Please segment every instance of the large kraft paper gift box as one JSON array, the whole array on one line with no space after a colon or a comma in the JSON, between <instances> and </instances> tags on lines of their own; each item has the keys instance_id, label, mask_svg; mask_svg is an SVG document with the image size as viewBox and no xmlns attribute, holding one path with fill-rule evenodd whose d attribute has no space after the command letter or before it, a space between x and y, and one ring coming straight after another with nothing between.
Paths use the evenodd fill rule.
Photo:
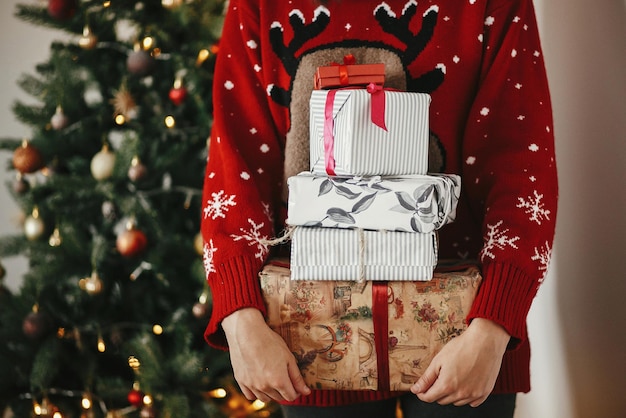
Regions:
<instances>
[{"instance_id":1,"label":"large kraft paper gift box","mask_svg":"<svg viewBox=\"0 0 626 418\"><path fill-rule=\"evenodd\" d=\"M267 322L272 329L280 334L296 357L301 373L310 388L340 390L408 390L423 373L433 358L449 340L461 334L467 327L465 319L481 282L481 277L477 266L467 265L450 272L436 272L432 280L427 282L409 281L299 281L291 280L288 261L275 261L265 266L260 275L260 283L267 308Z\"/></svg>"},{"instance_id":2,"label":"large kraft paper gift box","mask_svg":"<svg viewBox=\"0 0 626 418\"><path fill-rule=\"evenodd\" d=\"M366 229L425 233L440 229L443 226L454 221L461 187L460 177L452 174L412 175L393 177L369 176L344 177L315 175L308 172L304 172L288 178L289 195L287 224L291 226L323 227L332 228L361 228Z\"/></svg>"},{"instance_id":3,"label":"large kraft paper gift box","mask_svg":"<svg viewBox=\"0 0 626 418\"><path fill-rule=\"evenodd\" d=\"M426 174L428 169L429 120L430 94L382 90L372 91L368 88L349 88L347 89L313 90L310 99L310 171L316 174L329 175L371 175L392 176L412 174Z\"/></svg>"}]
</instances>

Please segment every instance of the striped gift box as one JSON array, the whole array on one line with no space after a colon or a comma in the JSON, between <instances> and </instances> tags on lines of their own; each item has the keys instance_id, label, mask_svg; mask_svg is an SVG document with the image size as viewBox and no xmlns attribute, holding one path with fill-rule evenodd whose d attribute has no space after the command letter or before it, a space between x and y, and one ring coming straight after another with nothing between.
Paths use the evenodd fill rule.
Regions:
<instances>
[{"instance_id":1,"label":"striped gift box","mask_svg":"<svg viewBox=\"0 0 626 418\"><path fill-rule=\"evenodd\" d=\"M291 237L291 279L296 280L355 280L426 281L431 280L437 261L437 238L435 232L418 233L315 227L296 227Z\"/></svg>"},{"instance_id":2,"label":"striped gift box","mask_svg":"<svg viewBox=\"0 0 626 418\"><path fill-rule=\"evenodd\" d=\"M402 92L385 90L384 118L387 130L380 128L371 121L371 94L365 89L342 89L334 92L335 97L332 106L332 117L334 124L334 143L335 175L393 175L426 174L428 170L429 118L430 95L422 93ZM310 158L311 170L318 174L327 174L324 139L326 99L330 90L313 90L310 100Z\"/></svg>"}]
</instances>

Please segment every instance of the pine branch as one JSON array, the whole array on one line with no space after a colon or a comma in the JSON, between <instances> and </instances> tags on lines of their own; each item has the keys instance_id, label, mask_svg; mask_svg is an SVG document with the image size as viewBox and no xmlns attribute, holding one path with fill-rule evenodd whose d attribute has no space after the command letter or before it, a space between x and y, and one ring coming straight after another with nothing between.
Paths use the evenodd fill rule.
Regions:
<instances>
[{"instance_id":1,"label":"pine branch","mask_svg":"<svg viewBox=\"0 0 626 418\"><path fill-rule=\"evenodd\" d=\"M19 19L34 25L41 26L71 33L80 33L82 29L81 21L84 21L81 16L75 16L70 22L57 20L51 17L48 13L46 7L34 5L18 4L15 11L14 15Z\"/></svg>"},{"instance_id":2,"label":"pine branch","mask_svg":"<svg viewBox=\"0 0 626 418\"><path fill-rule=\"evenodd\" d=\"M0 258L4 258L8 257L17 256L24 253L28 250L29 244L27 240L24 235L17 235L13 236L5 236L0 238Z\"/></svg>"},{"instance_id":3,"label":"pine branch","mask_svg":"<svg viewBox=\"0 0 626 418\"><path fill-rule=\"evenodd\" d=\"M4 137L6 138L0 138L0 150L7 150L12 152L21 145L22 141L22 139L12 138Z\"/></svg>"},{"instance_id":4,"label":"pine branch","mask_svg":"<svg viewBox=\"0 0 626 418\"><path fill-rule=\"evenodd\" d=\"M42 343L32 365L31 376L31 389L35 392L41 392L50 386L52 382L59 370L60 360L60 344L56 337L52 336Z\"/></svg>"}]
</instances>

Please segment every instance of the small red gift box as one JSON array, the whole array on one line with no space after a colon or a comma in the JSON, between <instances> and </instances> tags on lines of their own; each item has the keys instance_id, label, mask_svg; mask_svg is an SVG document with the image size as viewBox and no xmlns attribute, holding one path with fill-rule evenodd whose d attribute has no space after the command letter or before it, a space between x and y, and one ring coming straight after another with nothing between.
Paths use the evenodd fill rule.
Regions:
<instances>
[{"instance_id":1,"label":"small red gift box","mask_svg":"<svg viewBox=\"0 0 626 418\"><path fill-rule=\"evenodd\" d=\"M322 89L343 87L350 86L358 86L367 85L371 83L383 85L385 80L385 63L373 64L356 64L353 56L349 55L344 58L344 64L334 64L327 66L318 67L314 77L314 83L315 89Z\"/></svg>"}]
</instances>

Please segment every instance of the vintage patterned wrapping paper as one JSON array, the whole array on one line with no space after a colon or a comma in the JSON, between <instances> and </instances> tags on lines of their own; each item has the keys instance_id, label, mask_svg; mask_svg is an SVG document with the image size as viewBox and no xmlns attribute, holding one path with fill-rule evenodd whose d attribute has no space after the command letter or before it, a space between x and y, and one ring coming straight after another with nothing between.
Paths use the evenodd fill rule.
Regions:
<instances>
[{"instance_id":1,"label":"vintage patterned wrapping paper","mask_svg":"<svg viewBox=\"0 0 626 418\"><path fill-rule=\"evenodd\" d=\"M477 266L466 266L458 271L435 274L431 282L383 282L386 294L379 309L388 310L388 335L376 335L373 314L373 282L339 281L291 281L288 263L280 265L268 264L260 274L260 283L268 311L267 321L270 327L282 336L296 357L305 380L311 388L343 390L375 390L379 389L406 390L421 376L436 353L451 339L463 332L467 327L465 319L482 280ZM388 365L389 381L379 383L379 363ZM381 338L384 349L388 353L377 353L375 341Z\"/></svg>"},{"instance_id":2,"label":"vintage patterned wrapping paper","mask_svg":"<svg viewBox=\"0 0 626 418\"><path fill-rule=\"evenodd\" d=\"M339 228L356 228L424 233L439 229L444 225L454 221L461 187L460 177L452 174L419 175L395 177L332 177L303 172L288 179L289 193L287 221L288 225Z\"/></svg>"},{"instance_id":3,"label":"vintage patterned wrapping paper","mask_svg":"<svg viewBox=\"0 0 626 418\"><path fill-rule=\"evenodd\" d=\"M337 228L305 227L295 227L291 235L291 279L296 280L351 280L355 279L366 280L430 280L437 262L437 238L436 231L427 233L416 233Z\"/></svg>"},{"instance_id":4,"label":"vintage patterned wrapping paper","mask_svg":"<svg viewBox=\"0 0 626 418\"><path fill-rule=\"evenodd\" d=\"M334 157L336 164L334 171L335 175L388 175L426 174L428 169L429 113L431 98L429 94L392 91L385 91L385 110L384 115L387 131L371 122L371 102L370 93L365 89L342 89L337 91L333 102L332 117L334 124ZM324 143L324 136L326 97L330 90L313 90L310 100L310 167L312 172L323 175L327 174Z\"/></svg>"}]
</instances>

